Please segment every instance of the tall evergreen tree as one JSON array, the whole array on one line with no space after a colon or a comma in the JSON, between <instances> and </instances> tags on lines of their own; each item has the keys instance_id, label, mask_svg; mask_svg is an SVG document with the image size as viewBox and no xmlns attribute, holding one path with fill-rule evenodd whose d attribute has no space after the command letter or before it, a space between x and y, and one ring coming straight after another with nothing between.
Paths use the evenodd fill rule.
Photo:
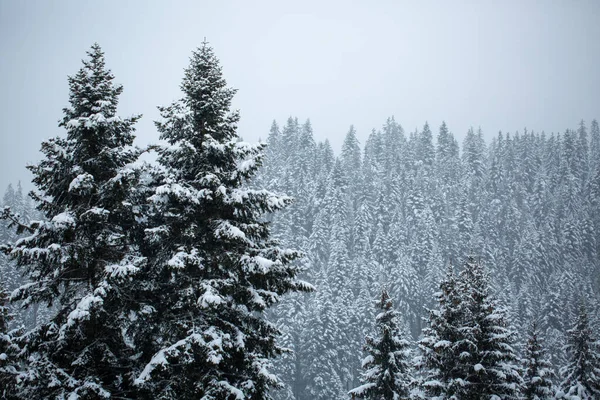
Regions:
<instances>
[{"instance_id":1,"label":"tall evergreen tree","mask_svg":"<svg viewBox=\"0 0 600 400\"><path fill-rule=\"evenodd\" d=\"M27 368L21 375L21 395L39 398L93 398L126 396L130 389L129 358L133 353L122 336L122 326L127 323L126 307L120 292L123 279L138 270L140 259L132 252L130 235L134 233L135 217L131 203L127 201L129 189L135 180L135 173L127 166L138 158L139 151L132 148L134 125L139 117L122 119L116 115L118 99L123 87L113 83L114 76L105 66L104 52L94 43L78 73L69 78L70 106L63 110L64 116L59 125L67 130L67 137L57 137L42 143L43 160L30 168L34 176L33 182L37 190L31 195L48 221L24 223L6 209L4 214L17 228L18 232L27 231L31 234L4 249L16 261L23 275L30 281L13 294L14 300L22 300L25 307L41 303L55 306L56 311L50 321L27 333L24 351L28 358Z\"/></svg>"},{"instance_id":2,"label":"tall evergreen tree","mask_svg":"<svg viewBox=\"0 0 600 400\"><path fill-rule=\"evenodd\" d=\"M418 140L416 152L417 160L422 162L426 167L430 167L433 165L435 158L435 151L433 143L433 136L431 131L427 122L426 122L424 126L422 131L418 135Z\"/></svg>"},{"instance_id":3,"label":"tall evergreen tree","mask_svg":"<svg viewBox=\"0 0 600 400\"><path fill-rule=\"evenodd\" d=\"M14 338L16 331L9 331L9 323L12 318L8 305L8 297L2 282L0 280L0 394L3 399L16 399L17 367L17 357L18 349Z\"/></svg>"},{"instance_id":4,"label":"tall evergreen tree","mask_svg":"<svg viewBox=\"0 0 600 400\"><path fill-rule=\"evenodd\" d=\"M482 131L479 129L476 135L471 127L467 133L463 143L463 151L462 155L467 173L476 181L482 180L485 171L484 159L486 146L483 137Z\"/></svg>"},{"instance_id":5,"label":"tall evergreen tree","mask_svg":"<svg viewBox=\"0 0 600 400\"><path fill-rule=\"evenodd\" d=\"M311 305L312 312L307 327L307 337L304 344L303 371L303 378L306 383L305 394L299 398L305 400L313 399L318 400L323 400L341 398L344 392L343 387L344 377L341 370L345 365L340 361L346 353L340 347L346 343L346 335L343 329L343 323L340 319L340 308L328 286L319 289L314 301Z\"/></svg>"},{"instance_id":6,"label":"tall evergreen tree","mask_svg":"<svg viewBox=\"0 0 600 400\"><path fill-rule=\"evenodd\" d=\"M446 186L458 189L458 181L460 177L461 169L459 154L459 147L458 143L451 132L449 130L445 122L443 122L439 129L439 132L437 137L436 158L437 178Z\"/></svg>"},{"instance_id":7,"label":"tall evergreen tree","mask_svg":"<svg viewBox=\"0 0 600 400\"><path fill-rule=\"evenodd\" d=\"M590 400L600 398L600 355L598 349L598 341L593 335L585 305L581 302L576 322L572 329L568 330L568 342L565 348L569 356L569 360L567 365L561 369L561 373L564 379L561 385L563 392L568 396L573 396L572 398L583 400Z\"/></svg>"},{"instance_id":8,"label":"tall evergreen tree","mask_svg":"<svg viewBox=\"0 0 600 400\"><path fill-rule=\"evenodd\" d=\"M522 381L517 364L517 355L512 346L514 334L506 320L505 312L490 295L488 278L480 263L469 257L460 276L461 281L460 290L467 317L464 323L474 347L461 361L469 364L467 375L464 380L467 384L467 392L460 398L469 399L518 399Z\"/></svg>"},{"instance_id":9,"label":"tall evergreen tree","mask_svg":"<svg viewBox=\"0 0 600 400\"><path fill-rule=\"evenodd\" d=\"M445 277L440 284L440 291L436 293L436 299L438 303L438 309L429 310L428 322L429 326L423 329L423 337L418 344L421 354L417 366L423 375L421 385L428 399L449 399L453 397L459 398L464 392L465 377L468 372L468 367L461 362L461 354L469 354L474 351L474 344L468 335L469 331L463 325L466 317L453 268L450 264Z\"/></svg>"},{"instance_id":10,"label":"tall evergreen tree","mask_svg":"<svg viewBox=\"0 0 600 400\"><path fill-rule=\"evenodd\" d=\"M392 301L385 289L377 306L379 313L376 317L376 328L377 336L367 336L365 347L367 354L362 363L365 370L361 376L362 385L350 391L351 395L361 398L376 400L401 400L410 398L410 385L412 381L409 360L409 342L402 337L398 312L393 309Z\"/></svg>"},{"instance_id":11,"label":"tall evergreen tree","mask_svg":"<svg viewBox=\"0 0 600 400\"><path fill-rule=\"evenodd\" d=\"M296 279L299 269L291 262L299 256L299 252L282 248L271 238L269 225L264 218L265 213L281 209L291 202L290 198L276 195L265 190L251 189L244 186L260 165L264 144L252 145L238 141L236 130L239 114L229 110L235 90L227 87L218 61L207 42L193 53L182 83L183 98L170 106L159 108L163 119L155 124L167 146L160 147L158 161L162 169L154 175L155 186L148 223L145 251L152 262L138 279L144 283L137 294L140 304L136 324L131 333L145 366L135 381L144 394L153 398L206 399L270 399L269 389L279 385L279 380L269 372L271 360L282 352L275 340L279 331L263 317L263 312L287 292L311 290L311 286Z\"/></svg>"},{"instance_id":12,"label":"tall evergreen tree","mask_svg":"<svg viewBox=\"0 0 600 400\"><path fill-rule=\"evenodd\" d=\"M554 399L554 394L553 379L555 375L550 362L546 359L542 341L540 337L540 332L536 321L533 321L529 329L527 342L523 359L524 365L524 372L523 376L524 380L523 391L523 395L526 400L547 400Z\"/></svg>"},{"instance_id":13,"label":"tall evergreen tree","mask_svg":"<svg viewBox=\"0 0 600 400\"><path fill-rule=\"evenodd\" d=\"M589 159L590 163L589 167L590 174L593 175L597 171L600 166L600 127L597 120L594 119L591 124L590 133L590 143L589 150L590 148Z\"/></svg>"},{"instance_id":14,"label":"tall evergreen tree","mask_svg":"<svg viewBox=\"0 0 600 400\"><path fill-rule=\"evenodd\" d=\"M350 126L349 130L344 139L340 156L343 169L352 184L358 184L359 175L361 168L361 150L354 126Z\"/></svg>"},{"instance_id":15,"label":"tall evergreen tree","mask_svg":"<svg viewBox=\"0 0 600 400\"><path fill-rule=\"evenodd\" d=\"M15 271L15 263L10 260L8 256L4 254L0 254L0 279L2 279L5 286L5 290L8 292L17 288L20 284L19 274ZM4 194L2 206L3 208L8 207L12 210L16 207L16 194L12 184L9 184ZM3 224L0 227L0 243L7 243L13 241L17 238L14 229L8 227ZM15 214L16 216L19 212L15 210Z\"/></svg>"},{"instance_id":16,"label":"tall evergreen tree","mask_svg":"<svg viewBox=\"0 0 600 400\"><path fill-rule=\"evenodd\" d=\"M19 181L16 192L10 183L4 195L2 207L9 207L15 218L25 223L30 220L33 213L31 203L24 200L23 198L21 185ZM23 284L23 280L17 269L16 262L4 253L0 253L0 278L4 282L7 293L10 293ZM23 310L17 302L14 302L8 306L13 315L9 326L27 326L32 328L37 325L39 305L35 304L29 310ZM17 235L14 229L9 227L4 224L0 224L0 243L7 243L15 241L27 234Z\"/></svg>"}]
</instances>

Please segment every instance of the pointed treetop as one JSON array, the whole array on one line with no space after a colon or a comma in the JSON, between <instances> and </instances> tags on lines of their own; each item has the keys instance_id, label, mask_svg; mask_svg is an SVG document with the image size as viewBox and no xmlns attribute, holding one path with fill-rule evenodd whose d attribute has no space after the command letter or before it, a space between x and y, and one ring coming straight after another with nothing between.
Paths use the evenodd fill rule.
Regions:
<instances>
[{"instance_id":1,"label":"pointed treetop","mask_svg":"<svg viewBox=\"0 0 600 400\"><path fill-rule=\"evenodd\" d=\"M69 101L71 105L70 109L64 108L65 116L61 125L69 128L75 124L68 125L69 120L74 116L81 116L88 117L101 112L106 119L115 115L118 102L118 96L122 93L123 89L122 85L113 85L114 76L110 70L106 69L104 53L98 43L94 43L86 53L89 58L82 60L83 67L73 76L68 77L70 92Z\"/></svg>"},{"instance_id":2,"label":"pointed treetop","mask_svg":"<svg viewBox=\"0 0 600 400\"><path fill-rule=\"evenodd\" d=\"M380 303L379 307L382 309L389 310L392 306L392 301L390 297L386 288L382 289L381 298L379 303Z\"/></svg>"}]
</instances>

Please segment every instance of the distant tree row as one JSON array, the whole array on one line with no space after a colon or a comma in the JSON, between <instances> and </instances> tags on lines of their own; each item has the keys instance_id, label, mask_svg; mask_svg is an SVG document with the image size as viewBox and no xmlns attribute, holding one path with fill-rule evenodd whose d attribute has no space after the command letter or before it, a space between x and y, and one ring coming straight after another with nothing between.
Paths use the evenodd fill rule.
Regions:
<instances>
[{"instance_id":1,"label":"distant tree row","mask_svg":"<svg viewBox=\"0 0 600 400\"><path fill-rule=\"evenodd\" d=\"M435 136L427 123L421 130L407 134L392 117L380 129L372 132L362 147L353 128L349 130L337 157L328 142L315 142L311 122L302 123L292 117L282 126L272 123L264 165L253 184L295 197L295 204L273 218L274 232L286 245L304 250L304 277L318 288L315 296L293 295L269 315L282 328L286 346L296 350L277 365L287 385L279 398L300 400L339 398L358 385L361 366L360 351L374 315L368 304L385 288L402 316L400 327L416 340L423 332L424 307L430 307L439 281L444 277L446 264L461 264L466 255L472 254L490 269L490 290L506 310L506 318L515 328L515 348L525 348L529 322L537 319L554 371L567 364L565 334L579 314L580 300L586 301L592 329L598 329L600 304L600 192L600 131L597 121L557 135L528 131L497 135L487 144L481 130L468 130L461 147L445 123L441 125Z\"/></svg>"}]
</instances>

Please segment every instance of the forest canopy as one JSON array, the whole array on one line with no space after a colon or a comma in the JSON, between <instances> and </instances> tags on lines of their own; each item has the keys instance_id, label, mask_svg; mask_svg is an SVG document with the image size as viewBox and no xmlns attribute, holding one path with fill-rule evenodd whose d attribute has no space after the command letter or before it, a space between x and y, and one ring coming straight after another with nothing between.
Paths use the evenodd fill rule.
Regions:
<instances>
[{"instance_id":1,"label":"forest canopy","mask_svg":"<svg viewBox=\"0 0 600 400\"><path fill-rule=\"evenodd\" d=\"M42 160L31 167L34 189L27 198L20 185L8 187L3 197L0 270L0 392L6 399L43 398L282 399L293 400L357 398L380 399L521 399L592 399L600 397L600 359L597 336L600 294L600 129L596 120L562 133L533 132L499 133L487 143L481 130L469 129L461 145L445 123L407 133L392 116L361 145L351 126L338 156L327 141L315 142L312 125L291 117L281 126L273 121L266 143L245 144L237 134L238 112L230 108L236 91L228 86L213 50L205 41L192 55L181 84L181 99L158 109L162 118L154 123L161 142L142 149L135 145L135 127L141 116L121 118L117 111L123 87L114 83L100 46L93 44L79 72L69 77L69 103L59 124L64 133L41 143ZM156 161L141 161L144 153L156 154Z\"/></svg>"}]
</instances>

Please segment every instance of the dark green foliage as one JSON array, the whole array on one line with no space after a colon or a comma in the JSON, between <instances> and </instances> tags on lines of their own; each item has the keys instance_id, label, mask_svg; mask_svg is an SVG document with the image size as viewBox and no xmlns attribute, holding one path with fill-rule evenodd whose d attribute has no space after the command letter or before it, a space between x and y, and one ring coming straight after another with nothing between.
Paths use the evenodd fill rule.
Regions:
<instances>
[{"instance_id":1,"label":"dark green foliage","mask_svg":"<svg viewBox=\"0 0 600 400\"><path fill-rule=\"evenodd\" d=\"M367 355L362 364L364 371L361 377L362 385L350 391L351 395L361 398L375 400L401 400L410 398L410 386L412 382L411 369L409 358L410 353L409 342L402 337L400 326L399 314L392 308L392 300L384 289L378 302L375 331L377 336L367 336L364 349Z\"/></svg>"},{"instance_id":2,"label":"dark green foliage","mask_svg":"<svg viewBox=\"0 0 600 400\"><path fill-rule=\"evenodd\" d=\"M17 229L17 233L27 232L28 236L5 248L29 283L22 286L13 297L29 307L37 307L39 303L51 306L56 310L50 319L27 334L23 353L28 362L21 373L19 389L22 395L46 398L77 396L90 398L125 395L131 382L129 356L133 353L122 337L122 326L126 319L120 283L137 270L140 262L131 246L130 234L135 231L134 209L127 200L130 187L135 184L136 174L128 165L137 159L139 151L132 147L134 125L139 117L122 119L115 115L122 87L114 85L112 74L105 67L104 54L96 43L88 53L89 58L75 76L69 77L70 107L64 109L64 116L59 125L67 130L67 137L56 137L42 143L43 160L29 168L34 176L35 191L31 195L46 219L29 223L20 219L16 213L7 211L3 214Z\"/></svg>"},{"instance_id":3,"label":"dark green foliage","mask_svg":"<svg viewBox=\"0 0 600 400\"><path fill-rule=\"evenodd\" d=\"M468 338L473 344L468 354L460 354L461 362L468 364L467 374L464 380L468 382L465 393L460 398L473 399L490 398L495 395L503 399L518 399L522 383L517 364L518 358L516 353L512 346L515 336L506 318L506 312L498 304L489 293L489 280L480 263L469 257L461 274L459 288L463 306L463 324Z\"/></svg>"},{"instance_id":4,"label":"dark green foliage","mask_svg":"<svg viewBox=\"0 0 600 400\"><path fill-rule=\"evenodd\" d=\"M554 398L555 393L553 381L556 377L551 364L546 357L545 351L543 347L543 343L537 322L533 321L529 329L527 342L523 356L523 395L526 400L549 400Z\"/></svg>"},{"instance_id":5,"label":"dark green foliage","mask_svg":"<svg viewBox=\"0 0 600 400\"><path fill-rule=\"evenodd\" d=\"M270 236L270 227L263 216L289 205L291 198L276 195L263 189L249 189L244 185L260 166L264 144L252 145L238 141L236 130L239 114L229 110L235 90L228 88L211 47L205 42L192 56L181 86L183 98L170 106L159 108L163 119L155 124L162 137L169 145L158 148L160 169L154 170L144 246L150 264L140 274L136 298L139 304L130 333L139 352L142 368L135 382L145 396L160 399L232 399L236 398L259 399L270 398L269 389L279 386L279 380L269 372L272 359L283 351L275 342L279 332L275 326L264 319L263 312L279 301L281 294L297 291L310 291L312 287L296 279L299 269L291 262L300 256L298 252L282 248Z\"/></svg>"},{"instance_id":6,"label":"dark green foliage","mask_svg":"<svg viewBox=\"0 0 600 400\"><path fill-rule=\"evenodd\" d=\"M465 376L468 372L469 366L460 362L462 353L471 353L474 349L474 344L468 335L469 331L464 325L465 317L462 298L458 290L458 284L452 266L449 266L445 278L440 284L440 289L436 296L438 308L429 310L428 325L423 331L423 337L418 343L421 355L416 367L423 372L420 386L429 398L448 398L463 394Z\"/></svg>"},{"instance_id":7,"label":"dark green foliage","mask_svg":"<svg viewBox=\"0 0 600 400\"><path fill-rule=\"evenodd\" d=\"M442 283L437 297L439 309L430 311L429 326L424 331L424 337L419 343L422 355L417 365L423 372L421 387L429 399L490 399L494 398L511 399L519 399L522 381L517 364L518 358L512 347L515 335L508 325L504 311L490 295L488 279L480 264L470 257L456 281L451 267Z\"/></svg>"}]
</instances>

